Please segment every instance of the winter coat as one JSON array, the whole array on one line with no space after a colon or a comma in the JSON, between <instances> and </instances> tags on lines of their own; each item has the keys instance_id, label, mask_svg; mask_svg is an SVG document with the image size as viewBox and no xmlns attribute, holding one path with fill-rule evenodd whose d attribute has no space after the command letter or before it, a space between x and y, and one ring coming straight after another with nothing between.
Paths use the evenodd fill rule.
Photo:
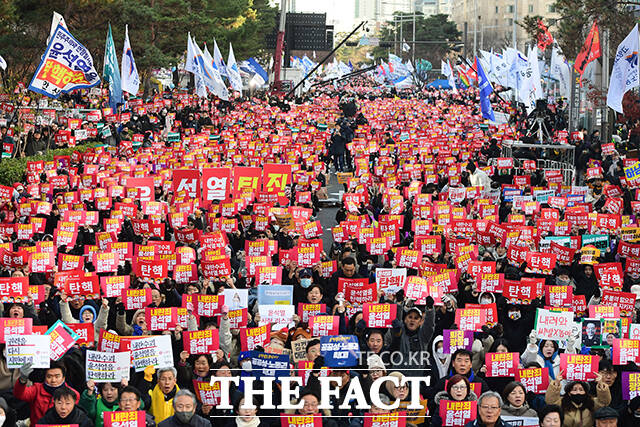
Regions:
<instances>
[{"instance_id":1,"label":"winter coat","mask_svg":"<svg viewBox=\"0 0 640 427\"><path fill-rule=\"evenodd\" d=\"M53 407L52 395L45 390L43 383L33 383L30 387L18 380L14 386L14 396L19 399L28 403L30 407L30 415L31 425L34 425L44 416L48 409ZM77 397L75 402L78 403L80 394L72 388Z\"/></svg>"},{"instance_id":2,"label":"winter coat","mask_svg":"<svg viewBox=\"0 0 640 427\"><path fill-rule=\"evenodd\" d=\"M593 413L597 410L603 407L608 406L611 401L611 396L609 388L606 384L600 383L596 388L596 397L594 400L594 407L593 411L586 408L578 408L574 403L570 403L572 409L563 409L564 415L564 420L563 427L589 427L594 425ZM545 400L548 405L557 405L562 406L562 397L560 394L561 385L560 381L554 380L549 385L546 395Z\"/></svg>"},{"instance_id":3,"label":"winter coat","mask_svg":"<svg viewBox=\"0 0 640 427\"><path fill-rule=\"evenodd\" d=\"M543 369L546 365L540 346L541 342L537 344L529 344L526 349L521 358L521 363L523 366L531 363L538 363ZM553 365L553 373L549 370L550 379L555 379L560 373L560 355L557 351L548 362ZM568 346L564 353L572 354L576 354L576 349L572 346Z\"/></svg>"},{"instance_id":4,"label":"winter coat","mask_svg":"<svg viewBox=\"0 0 640 427\"><path fill-rule=\"evenodd\" d=\"M91 395L89 395L87 390L84 390L81 395L79 403L79 406L85 410L89 418L93 420L96 427L103 427L104 423L103 416L103 412L118 411L119 406L116 399L110 407L101 397L97 397L95 392Z\"/></svg>"},{"instance_id":5,"label":"winter coat","mask_svg":"<svg viewBox=\"0 0 640 427\"><path fill-rule=\"evenodd\" d=\"M508 403L502 405L502 415L508 416L523 417L531 417L538 418L538 415L536 411L530 408L528 404L524 403L521 407L517 408Z\"/></svg>"},{"instance_id":6,"label":"winter coat","mask_svg":"<svg viewBox=\"0 0 640 427\"><path fill-rule=\"evenodd\" d=\"M186 424L179 421L175 416L175 415L170 417L158 424L158 427L185 427L189 426L194 427L211 427L210 421L204 418L194 414L189 423Z\"/></svg>"},{"instance_id":7,"label":"winter coat","mask_svg":"<svg viewBox=\"0 0 640 427\"><path fill-rule=\"evenodd\" d=\"M61 418L53 407L47 410L45 414L38 422L38 424L49 424L53 425L72 424L76 424L80 427L94 427L94 425L82 408L76 405L70 414L65 418Z\"/></svg>"},{"instance_id":8,"label":"winter coat","mask_svg":"<svg viewBox=\"0 0 640 427\"><path fill-rule=\"evenodd\" d=\"M423 316L423 323L416 332L418 336L420 351L416 360L411 358L413 352L411 349L411 339L408 334L406 327L403 323L398 332L395 328L388 330L385 336L385 344L391 343L389 347L393 350L399 351L402 355L402 362L394 369L403 373L408 376L421 376L423 372L415 369L420 368L424 368L424 362L420 360L423 355L428 354L430 349L429 344L433 336L434 327L435 312L433 308L426 310ZM398 305L398 313L404 311L402 307ZM408 370L403 372L403 368Z\"/></svg>"},{"instance_id":9,"label":"winter coat","mask_svg":"<svg viewBox=\"0 0 640 427\"><path fill-rule=\"evenodd\" d=\"M100 330L107 329L107 322L109 311L109 306L101 305L97 316L93 323L94 327L94 342L97 343L99 342ZM76 324L80 323L77 319L73 318L68 302L64 301L60 301L59 305L61 313L62 321L67 324Z\"/></svg>"}]
</instances>

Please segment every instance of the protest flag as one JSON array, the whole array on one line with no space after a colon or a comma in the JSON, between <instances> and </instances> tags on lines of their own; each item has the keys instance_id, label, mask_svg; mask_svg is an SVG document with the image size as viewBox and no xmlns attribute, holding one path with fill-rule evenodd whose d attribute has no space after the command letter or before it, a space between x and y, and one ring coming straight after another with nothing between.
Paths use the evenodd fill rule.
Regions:
<instances>
[{"instance_id":1,"label":"protest flag","mask_svg":"<svg viewBox=\"0 0 640 427\"><path fill-rule=\"evenodd\" d=\"M100 84L100 77L94 66L92 57L88 49L78 42L60 22L54 32L30 83L28 88L32 91L55 99L62 93L67 93L73 90L90 88Z\"/></svg>"},{"instance_id":2,"label":"protest flag","mask_svg":"<svg viewBox=\"0 0 640 427\"><path fill-rule=\"evenodd\" d=\"M601 52L598 27L596 22L594 22L584 44L575 61L574 68L579 74L581 80L586 67L589 63L601 56Z\"/></svg>"},{"instance_id":3,"label":"protest flag","mask_svg":"<svg viewBox=\"0 0 640 427\"><path fill-rule=\"evenodd\" d=\"M122 59L121 72L121 80L122 90L123 90L135 96L139 89L140 81L139 76L131 48L128 33L128 26L125 26L125 36Z\"/></svg>"},{"instance_id":4,"label":"protest flag","mask_svg":"<svg viewBox=\"0 0 640 427\"><path fill-rule=\"evenodd\" d=\"M115 111L118 104L123 104L122 97L121 78L118 64L117 57L110 24L109 25L105 48L103 72L103 77L109 82L109 106Z\"/></svg>"},{"instance_id":5,"label":"protest flag","mask_svg":"<svg viewBox=\"0 0 640 427\"><path fill-rule=\"evenodd\" d=\"M638 24L636 24L632 30L622 42L618 46L610 79L607 97L607 106L620 113L623 114L622 101L625 92L636 87L640 84L639 79L638 55L640 40L639 42Z\"/></svg>"},{"instance_id":6,"label":"protest flag","mask_svg":"<svg viewBox=\"0 0 640 427\"><path fill-rule=\"evenodd\" d=\"M491 106L491 102L489 96L494 91L477 57L475 59L476 67L476 71L478 76L479 88L480 102L481 110L483 118L495 121L495 117Z\"/></svg>"}]
</instances>

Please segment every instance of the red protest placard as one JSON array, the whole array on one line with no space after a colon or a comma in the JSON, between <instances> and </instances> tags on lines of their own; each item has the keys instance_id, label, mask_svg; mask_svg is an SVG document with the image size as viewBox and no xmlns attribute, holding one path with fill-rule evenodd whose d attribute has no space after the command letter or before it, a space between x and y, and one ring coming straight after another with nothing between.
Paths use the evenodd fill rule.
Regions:
<instances>
[{"instance_id":1,"label":"red protest placard","mask_svg":"<svg viewBox=\"0 0 640 427\"><path fill-rule=\"evenodd\" d=\"M95 342L94 325L91 323L78 323L74 324L65 324L78 335L77 344L81 346L92 347L94 346Z\"/></svg>"},{"instance_id":2,"label":"red protest placard","mask_svg":"<svg viewBox=\"0 0 640 427\"><path fill-rule=\"evenodd\" d=\"M55 255L51 253L43 252L32 254L29 260L29 268L31 273L46 273L52 270L55 265Z\"/></svg>"},{"instance_id":3,"label":"red protest placard","mask_svg":"<svg viewBox=\"0 0 640 427\"><path fill-rule=\"evenodd\" d=\"M518 369L516 375L516 381L521 382L525 387L527 391L530 391L536 394L541 394L546 392L549 385L549 379L548 368L538 368Z\"/></svg>"},{"instance_id":4,"label":"red protest placard","mask_svg":"<svg viewBox=\"0 0 640 427\"><path fill-rule=\"evenodd\" d=\"M589 355L561 353L560 356L560 370L565 373L564 376L568 381L591 381L595 380L598 370L599 356Z\"/></svg>"},{"instance_id":5,"label":"red protest placard","mask_svg":"<svg viewBox=\"0 0 640 427\"><path fill-rule=\"evenodd\" d=\"M129 289L130 285L130 275L124 276L104 276L100 277L100 285L103 295L108 298L122 296L123 290Z\"/></svg>"},{"instance_id":6,"label":"red protest placard","mask_svg":"<svg viewBox=\"0 0 640 427\"><path fill-rule=\"evenodd\" d=\"M27 300L29 292L29 277L4 277L0 279L0 302L21 302Z\"/></svg>"},{"instance_id":7,"label":"red protest placard","mask_svg":"<svg viewBox=\"0 0 640 427\"><path fill-rule=\"evenodd\" d=\"M395 256L396 260L397 267L405 267L409 268L418 269L422 263L422 259L423 255L421 251L417 250L413 250L406 248L398 248Z\"/></svg>"},{"instance_id":8,"label":"red protest placard","mask_svg":"<svg viewBox=\"0 0 640 427\"><path fill-rule=\"evenodd\" d=\"M145 411L105 411L103 414L104 427L133 427L144 426L146 422L145 420L146 415Z\"/></svg>"},{"instance_id":9,"label":"red protest placard","mask_svg":"<svg viewBox=\"0 0 640 427\"><path fill-rule=\"evenodd\" d=\"M504 273L483 273L476 277L476 281L478 288L479 292L493 292L500 293L503 291L504 283Z\"/></svg>"},{"instance_id":10,"label":"red protest placard","mask_svg":"<svg viewBox=\"0 0 640 427\"><path fill-rule=\"evenodd\" d=\"M176 324L178 323L177 314L177 307L153 308L146 307L145 310L145 315L147 327L150 331L162 331L175 328Z\"/></svg>"},{"instance_id":11,"label":"red protest placard","mask_svg":"<svg viewBox=\"0 0 640 427\"><path fill-rule=\"evenodd\" d=\"M363 318L365 319L368 328L390 328L393 320L396 319L397 311L397 304L381 304L365 303L363 310Z\"/></svg>"},{"instance_id":12,"label":"red protest placard","mask_svg":"<svg viewBox=\"0 0 640 427\"><path fill-rule=\"evenodd\" d=\"M147 260L135 259L133 265L136 275L147 278L160 279L168 277L168 264L166 260L153 260L149 261Z\"/></svg>"},{"instance_id":13,"label":"red protest placard","mask_svg":"<svg viewBox=\"0 0 640 427\"><path fill-rule=\"evenodd\" d=\"M248 316L248 308L243 308L245 309L231 310L229 311L228 316L230 324L230 329L236 329L243 328L247 326ZM222 319L219 316L218 319Z\"/></svg>"},{"instance_id":14,"label":"red protest placard","mask_svg":"<svg viewBox=\"0 0 640 427\"><path fill-rule=\"evenodd\" d=\"M216 329L206 329L208 330L194 331L183 331L183 342L184 350L192 354L212 354L219 349L219 331Z\"/></svg>"},{"instance_id":15,"label":"red protest placard","mask_svg":"<svg viewBox=\"0 0 640 427\"><path fill-rule=\"evenodd\" d=\"M101 328L99 336L98 351L105 352L116 352L120 351L121 345L121 337L118 335L105 330Z\"/></svg>"},{"instance_id":16,"label":"red protest placard","mask_svg":"<svg viewBox=\"0 0 640 427\"><path fill-rule=\"evenodd\" d=\"M201 188L200 183L200 173L198 170L178 169L173 171L172 188L174 196L184 191L187 197L194 199L200 199L200 192Z\"/></svg>"},{"instance_id":17,"label":"red protest placard","mask_svg":"<svg viewBox=\"0 0 640 427\"><path fill-rule=\"evenodd\" d=\"M556 255L539 252L528 252L526 256L527 267L525 271L532 273L546 274L550 274L555 267L556 261Z\"/></svg>"},{"instance_id":18,"label":"red protest placard","mask_svg":"<svg viewBox=\"0 0 640 427\"><path fill-rule=\"evenodd\" d=\"M32 332L33 323L33 319L29 318L0 318L0 343L5 343L5 336L10 335L30 335Z\"/></svg>"},{"instance_id":19,"label":"red protest placard","mask_svg":"<svg viewBox=\"0 0 640 427\"><path fill-rule=\"evenodd\" d=\"M481 327L486 324L486 311L483 309L472 308L474 309L462 308L463 309L458 308L455 313L455 322L459 330L482 331Z\"/></svg>"},{"instance_id":20,"label":"red protest placard","mask_svg":"<svg viewBox=\"0 0 640 427\"><path fill-rule=\"evenodd\" d=\"M555 285L546 286L546 304L550 306L557 307L568 307L572 306L573 298L573 288L569 285L565 286Z\"/></svg>"},{"instance_id":21,"label":"red protest placard","mask_svg":"<svg viewBox=\"0 0 640 427\"><path fill-rule=\"evenodd\" d=\"M302 303L298 303L298 315L302 322L308 322L310 317L318 315L327 312L326 304L316 304Z\"/></svg>"},{"instance_id":22,"label":"red protest placard","mask_svg":"<svg viewBox=\"0 0 640 427\"><path fill-rule=\"evenodd\" d=\"M636 339L622 339L614 338L612 348L612 359L614 365L625 365L630 362L637 364L640 363L640 340Z\"/></svg>"},{"instance_id":23,"label":"red protest placard","mask_svg":"<svg viewBox=\"0 0 640 427\"><path fill-rule=\"evenodd\" d=\"M544 294L544 285L545 281L544 278L523 278L519 281L509 280L505 280L503 291L503 295L509 303L516 304L531 304L532 300L539 298Z\"/></svg>"},{"instance_id":24,"label":"red protest placard","mask_svg":"<svg viewBox=\"0 0 640 427\"><path fill-rule=\"evenodd\" d=\"M87 273L75 271L70 272L60 273L55 273L55 279L57 283L60 277L62 288L67 295L69 299L80 298L94 299L100 297L100 290L99 277L92 273Z\"/></svg>"},{"instance_id":25,"label":"red protest placard","mask_svg":"<svg viewBox=\"0 0 640 427\"><path fill-rule=\"evenodd\" d=\"M350 302L353 304L360 304L360 305L371 302L375 302L377 298L376 283L369 283L369 279L365 278L361 279L339 278L338 283L339 292L344 294L345 300Z\"/></svg>"},{"instance_id":26,"label":"red protest placard","mask_svg":"<svg viewBox=\"0 0 640 427\"><path fill-rule=\"evenodd\" d=\"M204 201L219 200L225 200L229 196L231 181L231 168L205 168L202 172L202 197Z\"/></svg>"},{"instance_id":27,"label":"red protest placard","mask_svg":"<svg viewBox=\"0 0 640 427\"><path fill-rule=\"evenodd\" d=\"M51 339L50 356L51 360L58 360L76 343L77 335L64 324L60 321L57 321L47 332Z\"/></svg>"},{"instance_id":28,"label":"red protest placard","mask_svg":"<svg viewBox=\"0 0 640 427\"><path fill-rule=\"evenodd\" d=\"M173 270L173 277L177 284L185 284L190 283L197 282L198 278L197 265L193 264L177 264Z\"/></svg>"},{"instance_id":29,"label":"red protest placard","mask_svg":"<svg viewBox=\"0 0 640 427\"><path fill-rule=\"evenodd\" d=\"M428 277L427 282L429 287L433 286L437 287L441 289L443 293L448 293L457 291L457 282L455 270L445 270L444 272Z\"/></svg>"},{"instance_id":30,"label":"red protest placard","mask_svg":"<svg viewBox=\"0 0 640 427\"><path fill-rule=\"evenodd\" d=\"M244 328L240 329L241 351L250 351L255 349L256 347L261 346L263 347L270 342L270 332L269 325L263 325L258 327L252 328Z\"/></svg>"},{"instance_id":31,"label":"red protest placard","mask_svg":"<svg viewBox=\"0 0 640 427\"><path fill-rule=\"evenodd\" d=\"M380 414L366 413L364 416L364 427L405 427L407 422L407 413L404 411L400 411L398 412Z\"/></svg>"},{"instance_id":32,"label":"red protest placard","mask_svg":"<svg viewBox=\"0 0 640 427\"><path fill-rule=\"evenodd\" d=\"M278 285L282 284L282 266L261 266L257 268L256 279L256 283L259 284Z\"/></svg>"},{"instance_id":33,"label":"red protest placard","mask_svg":"<svg viewBox=\"0 0 640 427\"><path fill-rule=\"evenodd\" d=\"M322 427L322 417L320 414L307 416L280 414L281 423L281 427Z\"/></svg>"},{"instance_id":34,"label":"red protest placard","mask_svg":"<svg viewBox=\"0 0 640 427\"><path fill-rule=\"evenodd\" d=\"M485 362L487 370L486 375L488 377L514 377L518 371L519 359L519 353L487 353L485 356Z\"/></svg>"},{"instance_id":35,"label":"red protest placard","mask_svg":"<svg viewBox=\"0 0 640 427\"><path fill-rule=\"evenodd\" d=\"M135 310L144 308L152 303L152 291L150 288L136 289L127 289L122 290L122 301L126 310Z\"/></svg>"},{"instance_id":36,"label":"red protest placard","mask_svg":"<svg viewBox=\"0 0 640 427\"><path fill-rule=\"evenodd\" d=\"M477 413L477 401L463 401L441 400L439 403L439 413L441 417L443 426L451 427L456 426L464 426L469 421L476 419Z\"/></svg>"},{"instance_id":37,"label":"red protest placard","mask_svg":"<svg viewBox=\"0 0 640 427\"><path fill-rule=\"evenodd\" d=\"M602 289L613 290L621 290L623 285L623 276L621 263L606 263L593 265L594 271ZM628 264L631 260L627 260Z\"/></svg>"},{"instance_id":38,"label":"red protest placard","mask_svg":"<svg viewBox=\"0 0 640 427\"><path fill-rule=\"evenodd\" d=\"M620 308L620 315L624 317L628 317L632 315L634 310L635 306L636 297L634 293L628 292L624 292L605 290L602 293L601 305L616 306Z\"/></svg>"},{"instance_id":39,"label":"red protest placard","mask_svg":"<svg viewBox=\"0 0 640 427\"><path fill-rule=\"evenodd\" d=\"M195 297L194 304L194 312L199 316L211 317L217 314L221 313L222 306L224 305L224 295L199 295L192 295Z\"/></svg>"},{"instance_id":40,"label":"red protest placard","mask_svg":"<svg viewBox=\"0 0 640 427\"><path fill-rule=\"evenodd\" d=\"M325 336L338 335L339 331L339 317L330 315L317 315L315 316L310 316L309 323L309 330L311 331L311 335L315 337L321 336Z\"/></svg>"},{"instance_id":41,"label":"red protest placard","mask_svg":"<svg viewBox=\"0 0 640 427\"><path fill-rule=\"evenodd\" d=\"M119 261L120 263L120 254L116 252L98 252L93 255L92 261L95 268L95 273L106 273L117 272Z\"/></svg>"},{"instance_id":42,"label":"red protest placard","mask_svg":"<svg viewBox=\"0 0 640 427\"><path fill-rule=\"evenodd\" d=\"M197 399L204 405L210 405L214 406L220 404L220 398L221 392L220 387L220 383L216 381L212 383L208 381L203 381L193 380L194 389Z\"/></svg>"}]
</instances>

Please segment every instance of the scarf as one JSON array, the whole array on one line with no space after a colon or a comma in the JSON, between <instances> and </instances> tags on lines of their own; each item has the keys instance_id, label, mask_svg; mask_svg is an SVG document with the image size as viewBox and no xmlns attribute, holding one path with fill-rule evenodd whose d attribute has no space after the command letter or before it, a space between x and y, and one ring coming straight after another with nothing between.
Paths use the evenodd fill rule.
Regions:
<instances>
[{"instance_id":1,"label":"scarf","mask_svg":"<svg viewBox=\"0 0 640 427\"><path fill-rule=\"evenodd\" d=\"M553 353L553 354L549 359L545 358L542 352L542 351L541 347L538 352L538 354L542 359L544 362L544 367L548 368L549 376L550 374L551 379L555 380L555 374L553 364L553 360L558 356L558 352L557 351Z\"/></svg>"},{"instance_id":2,"label":"scarf","mask_svg":"<svg viewBox=\"0 0 640 427\"><path fill-rule=\"evenodd\" d=\"M52 397L56 390L64 386L68 386L66 384L66 382L64 382L60 385L56 387L51 386L43 382L43 387L47 393L49 393Z\"/></svg>"},{"instance_id":3,"label":"scarf","mask_svg":"<svg viewBox=\"0 0 640 427\"><path fill-rule=\"evenodd\" d=\"M251 421L247 422L242 420L240 416L236 416L235 418L235 422L237 427L257 427L260 423L260 419L256 416L254 416Z\"/></svg>"},{"instance_id":4,"label":"scarf","mask_svg":"<svg viewBox=\"0 0 640 427\"><path fill-rule=\"evenodd\" d=\"M443 363L440 359L437 355L438 354L434 354L434 358L435 364L438 370L439 376L441 378L446 376L447 372L447 367L448 367L450 363L451 355L446 355L445 361Z\"/></svg>"}]
</instances>

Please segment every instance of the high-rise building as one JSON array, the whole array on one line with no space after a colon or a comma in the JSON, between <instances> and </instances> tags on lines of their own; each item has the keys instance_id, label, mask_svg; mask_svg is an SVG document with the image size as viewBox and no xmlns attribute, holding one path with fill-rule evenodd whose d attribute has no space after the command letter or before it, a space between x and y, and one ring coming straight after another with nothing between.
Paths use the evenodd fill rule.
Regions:
<instances>
[{"instance_id":1,"label":"high-rise building","mask_svg":"<svg viewBox=\"0 0 640 427\"><path fill-rule=\"evenodd\" d=\"M463 34L463 42L465 38L465 22L466 24L466 46L468 55L473 55L474 39L475 34L476 49L492 50L500 50L507 46L513 47L513 38L514 20L521 21L525 16L541 15L549 25L549 29L553 35L555 23L559 17L553 6L555 0L451 0L451 20L455 22L458 28ZM531 40L523 28L515 23L517 47L526 54L525 49L525 44L531 44Z\"/></svg>"}]
</instances>

